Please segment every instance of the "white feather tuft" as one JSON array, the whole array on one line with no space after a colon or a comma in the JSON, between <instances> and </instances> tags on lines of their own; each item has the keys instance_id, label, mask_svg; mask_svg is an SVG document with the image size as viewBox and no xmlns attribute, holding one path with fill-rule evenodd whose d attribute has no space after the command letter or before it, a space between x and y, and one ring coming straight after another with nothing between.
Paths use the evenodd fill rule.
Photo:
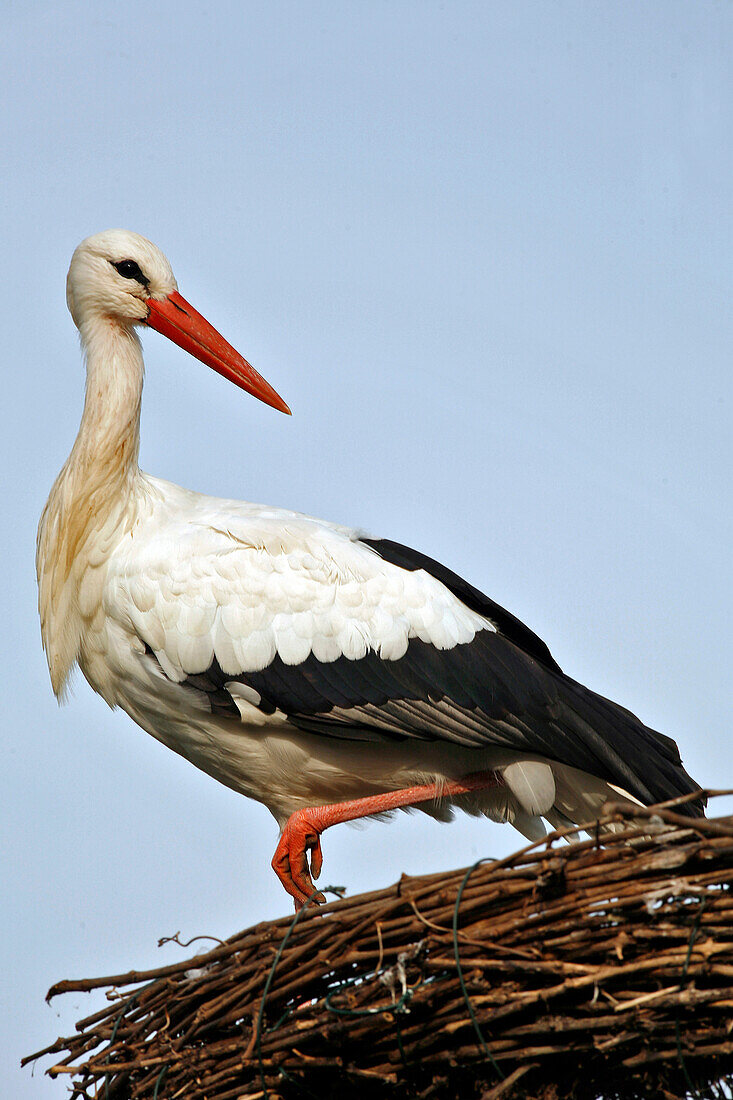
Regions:
<instances>
[{"instance_id":1,"label":"white feather tuft","mask_svg":"<svg viewBox=\"0 0 733 1100\"><path fill-rule=\"evenodd\" d=\"M530 760L514 762L502 770L502 777L526 814L532 817L544 815L552 808L555 798L555 781L551 767L545 763Z\"/></svg>"}]
</instances>

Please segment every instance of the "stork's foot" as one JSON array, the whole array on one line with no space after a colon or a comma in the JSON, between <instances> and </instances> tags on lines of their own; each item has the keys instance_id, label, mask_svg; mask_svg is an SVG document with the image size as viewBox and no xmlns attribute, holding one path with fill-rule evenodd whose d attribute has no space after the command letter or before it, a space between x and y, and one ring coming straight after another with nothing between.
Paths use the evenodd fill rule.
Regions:
<instances>
[{"instance_id":1,"label":"stork's foot","mask_svg":"<svg viewBox=\"0 0 733 1100\"><path fill-rule=\"evenodd\" d=\"M313 880L319 877L322 869L323 859L320 841L320 831L309 817L307 810L293 813L284 828L272 860L272 866L286 891L294 898L296 911L300 909L309 899L319 905L324 904L327 900L322 893L316 891Z\"/></svg>"}]
</instances>

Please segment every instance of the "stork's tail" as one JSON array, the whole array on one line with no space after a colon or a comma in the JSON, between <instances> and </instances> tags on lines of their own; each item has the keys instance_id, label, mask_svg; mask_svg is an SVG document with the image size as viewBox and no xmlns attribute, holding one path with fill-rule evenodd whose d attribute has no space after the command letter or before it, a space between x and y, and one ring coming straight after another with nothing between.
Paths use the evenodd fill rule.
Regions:
<instances>
[{"instance_id":1,"label":"stork's tail","mask_svg":"<svg viewBox=\"0 0 733 1100\"><path fill-rule=\"evenodd\" d=\"M650 805L701 792L700 786L684 769L678 748L674 740L646 726L630 711L563 676L563 685L558 719L565 729L580 737L598 759L600 767L592 772L603 779L619 794L627 794L644 805ZM698 797L679 804L678 813L697 818L703 814L707 799L700 793Z\"/></svg>"}]
</instances>

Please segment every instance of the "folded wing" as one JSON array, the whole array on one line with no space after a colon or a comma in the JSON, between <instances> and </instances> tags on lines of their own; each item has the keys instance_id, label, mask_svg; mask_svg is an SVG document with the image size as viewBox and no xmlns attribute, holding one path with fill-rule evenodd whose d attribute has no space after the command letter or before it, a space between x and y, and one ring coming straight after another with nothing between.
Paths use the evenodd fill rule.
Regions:
<instances>
[{"instance_id":1,"label":"folded wing","mask_svg":"<svg viewBox=\"0 0 733 1100\"><path fill-rule=\"evenodd\" d=\"M159 561L129 562L116 584L123 586L135 629L168 677L207 695L213 710L239 719L242 697L265 715L279 713L294 727L327 738L379 742L402 740L441 741L479 750L491 746L557 761L621 787L647 804L699 789L683 769L675 742L643 725L633 714L565 676L541 640L510 614L438 563L396 543L370 540L299 517L287 520L261 518L230 530L198 531L196 547L185 545L191 529L159 547Z\"/></svg>"}]
</instances>

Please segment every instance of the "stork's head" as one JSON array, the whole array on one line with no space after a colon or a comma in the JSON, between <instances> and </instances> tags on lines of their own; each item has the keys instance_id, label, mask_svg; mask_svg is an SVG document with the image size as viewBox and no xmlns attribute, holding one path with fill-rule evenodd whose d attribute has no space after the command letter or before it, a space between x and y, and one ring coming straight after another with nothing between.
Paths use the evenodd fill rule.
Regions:
<instances>
[{"instance_id":1,"label":"stork's head","mask_svg":"<svg viewBox=\"0 0 733 1100\"><path fill-rule=\"evenodd\" d=\"M84 239L74 252L67 278L67 303L75 324L83 332L86 324L105 320L125 326L144 324L154 328L229 380L280 411L290 413L289 408L272 388L236 350L179 294L176 281L167 258L151 241L131 231L112 229Z\"/></svg>"},{"instance_id":2,"label":"stork's head","mask_svg":"<svg viewBox=\"0 0 733 1100\"><path fill-rule=\"evenodd\" d=\"M163 300L178 289L168 260L158 248L142 236L125 230L113 229L89 237L78 246L73 255L67 278L67 303L75 323L79 328L89 318L101 316L129 323L144 323L148 316L148 298Z\"/></svg>"}]
</instances>

